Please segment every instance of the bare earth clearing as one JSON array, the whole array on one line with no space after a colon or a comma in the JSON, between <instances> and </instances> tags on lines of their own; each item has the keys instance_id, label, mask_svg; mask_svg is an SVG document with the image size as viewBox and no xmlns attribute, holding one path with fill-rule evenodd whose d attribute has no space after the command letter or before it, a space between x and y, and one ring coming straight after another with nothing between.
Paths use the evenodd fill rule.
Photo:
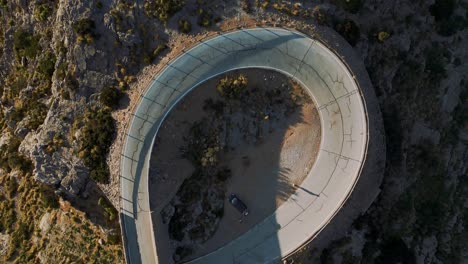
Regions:
<instances>
[{"instance_id":1,"label":"bare earth clearing","mask_svg":"<svg viewBox=\"0 0 468 264\"><path fill-rule=\"evenodd\" d=\"M178 103L163 123L158 133L152 153L149 183L150 199L158 258L163 263L196 258L217 249L241 235L275 211L295 190L294 184L299 185L307 175L313 164L320 144L320 123L317 111L312 101L299 85L287 77L274 71L260 69L237 70L212 79L199 86ZM226 76L241 76L245 76L247 83L238 96L230 97L217 91L217 84ZM204 155L208 151L209 157L198 163L182 154L191 140L200 145L198 138L205 144ZM232 193L236 193L249 208L250 214L240 222L240 213L225 199ZM193 136L195 124L200 124L199 133ZM220 171L227 175L220 178Z\"/></svg>"}]
</instances>

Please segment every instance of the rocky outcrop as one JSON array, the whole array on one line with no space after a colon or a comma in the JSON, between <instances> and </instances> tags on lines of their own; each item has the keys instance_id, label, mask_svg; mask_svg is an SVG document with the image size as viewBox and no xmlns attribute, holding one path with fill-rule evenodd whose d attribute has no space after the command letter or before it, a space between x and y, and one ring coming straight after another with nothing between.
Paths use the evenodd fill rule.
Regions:
<instances>
[{"instance_id":1,"label":"rocky outcrop","mask_svg":"<svg viewBox=\"0 0 468 264\"><path fill-rule=\"evenodd\" d=\"M0 233L0 256L5 255L7 251L9 246L9 242L10 236L7 234Z\"/></svg>"}]
</instances>

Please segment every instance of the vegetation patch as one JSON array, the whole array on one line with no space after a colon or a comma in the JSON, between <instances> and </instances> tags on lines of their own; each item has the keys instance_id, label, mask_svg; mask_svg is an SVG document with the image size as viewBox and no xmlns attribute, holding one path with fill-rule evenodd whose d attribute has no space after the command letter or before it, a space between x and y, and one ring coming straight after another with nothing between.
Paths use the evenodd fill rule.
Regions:
<instances>
[{"instance_id":1,"label":"vegetation patch","mask_svg":"<svg viewBox=\"0 0 468 264\"><path fill-rule=\"evenodd\" d=\"M119 263L123 260L119 235L113 238L115 243L107 245L98 243L99 239L103 241L110 238L101 229L94 225L86 218L85 214L71 208L69 202L59 201L59 198L50 187L37 182L33 178L29 172L19 176L18 178L4 175L0 175L0 188L9 190L9 195L0 194L0 232L10 235L8 247L4 255L0 255L0 263L40 263L38 252L47 259L52 259L58 262L67 263L71 260L81 263ZM44 221L45 226L38 224ZM44 219L46 215L50 216Z\"/></svg>"},{"instance_id":2,"label":"vegetation patch","mask_svg":"<svg viewBox=\"0 0 468 264\"><path fill-rule=\"evenodd\" d=\"M94 41L98 36L95 32L95 24L94 20L88 18L84 18L77 21L73 24L73 28L76 33L77 33L79 42L90 43L94 42Z\"/></svg>"},{"instance_id":3,"label":"vegetation patch","mask_svg":"<svg viewBox=\"0 0 468 264\"><path fill-rule=\"evenodd\" d=\"M79 157L83 159L85 163L91 170L90 177L97 182L103 183L107 183L109 178L109 169L106 160L107 153L115 135L115 123L112 117L109 109L105 108L98 109L94 108L89 108L84 115L81 121L74 126L82 126L81 131L81 135L79 139Z\"/></svg>"},{"instance_id":4,"label":"vegetation patch","mask_svg":"<svg viewBox=\"0 0 468 264\"><path fill-rule=\"evenodd\" d=\"M113 221L116 219L118 213L117 211L111 203L104 197L100 197L98 200L98 204L103 208L107 217L108 221L112 222Z\"/></svg>"},{"instance_id":5,"label":"vegetation patch","mask_svg":"<svg viewBox=\"0 0 468 264\"><path fill-rule=\"evenodd\" d=\"M161 22L166 23L170 17L184 7L185 3L183 0L146 0L144 3L144 7L145 13L149 16L159 19Z\"/></svg>"},{"instance_id":6,"label":"vegetation patch","mask_svg":"<svg viewBox=\"0 0 468 264\"><path fill-rule=\"evenodd\" d=\"M21 144L21 139L17 137L11 137L9 144L2 145L0 148L0 168L8 172L16 169L21 171L25 173L29 172L32 168L31 161L26 158L18 152L19 145Z\"/></svg>"},{"instance_id":7,"label":"vegetation patch","mask_svg":"<svg viewBox=\"0 0 468 264\"><path fill-rule=\"evenodd\" d=\"M453 35L459 31L465 29L468 25L468 21L465 17L458 15L454 15L454 11L458 5L455 0L436 0L434 4L430 6L429 10L431 14L435 19L436 23L436 29L439 34L443 36L449 36Z\"/></svg>"},{"instance_id":8,"label":"vegetation patch","mask_svg":"<svg viewBox=\"0 0 468 264\"><path fill-rule=\"evenodd\" d=\"M240 99L241 95L245 92L247 85L248 81L246 77L245 76L241 74L241 75L235 77L229 76L227 76L221 79L216 88L219 94L224 97L231 99Z\"/></svg>"},{"instance_id":9,"label":"vegetation patch","mask_svg":"<svg viewBox=\"0 0 468 264\"><path fill-rule=\"evenodd\" d=\"M355 46L358 41L360 37L360 30L358 26L353 20L349 19L345 19L345 20L336 24L335 27L336 31L341 35L353 46Z\"/></svg>"},{"instance_id":10,"label":"vegetation patch","mask_svg":"<svg viewBox=\"0 0 468 264\"><path fill-rule=\"evenodd\" d=\"M43 75L47 78L50 79L52 76L55 70L56 57L55 56L52 52L48 51L44 54L44 57L40 59L37 69L38 72Z\"/></svg>"},{"instance_id":11,"label":"vegetation patch","mask_svg":"<svg viewBox=\"0 0 468 264\"><path fill-rule=\"evenodd\" d=\"M185 19L181 19L181 21L180 19L178 23L179 25L179 29L181 32L186 33L186 34L191 32L192 27L190 22L189 21Z\"/></svg>"},{"instance_id":12,"label":"vegetation patch","mask_svg":"<svg viewBox=\"0 0 468 264\"><path fill-rule=\"evenodd\" d=\"M358 13L361 8L363 4L363 0L338 0L338 3L336 3L347 11L351 13Z\"/></svg>"},{"instance_id":13,"label":"vegetation patch","mask_svg":"<svg viewBox=\"0 0 468 264\"><path fill-rule=\"evenodd\" d=\"M38 4L35 6L34 13L34 17L39 21L43 21L47 20L49 16L53 13L53 9L50 5L46 3L41 3L43 4Z\"/></svg>"},{"instance_id":14,"label":"vegetation patch","mask_svg":"<svg viewBox=\"0 0 468 264\"><path fill-rule=\"evenodd\" d=\"M37 54L41 51L40 43L39 45L40 38L38 35L34 35L23 29L18 29L13 35L13 42L15 53L20 57L36 58Z\"/></svg>"},{"instance_id":15,"label":"vegetation patch","mask_svg":"<svg viewBox=\"0 0 468 264\"><path fill-rule=\"evenodd\" d=\"M115 109L118 107L120 98L122 97L122 92L118 89L114 87L110 86L106 86L102 91L100 95L100 101L106 106L112 108L110 109Z\"/></svg>"}]
</instances>

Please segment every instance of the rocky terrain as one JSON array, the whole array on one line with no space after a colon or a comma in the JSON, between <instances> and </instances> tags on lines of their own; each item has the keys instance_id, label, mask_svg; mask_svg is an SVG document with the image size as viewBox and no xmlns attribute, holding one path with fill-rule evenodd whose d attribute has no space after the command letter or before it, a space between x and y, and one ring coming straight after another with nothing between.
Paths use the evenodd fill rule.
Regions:
<instances>
[{"instance_id":1,"label":"rocky terrain","mask_svg":"<svg viewBox=\"0 0 468 264\"><path fill-rule=\"evenodd\" d=\"M118 208L118 165L123 132L138 93L160 67L156 64L168 53L170 57L195 40L194 36L235 26L271 23L296 28L321 26L333 28L347 40L364 60L379 100L384 119L387 138L387 165L381 194L370 210L357 221L346 237L334 243L325 250L305 248L303 252L289 261L356 262L460 263L467 261L467 210L466 145L468 137L467 122L467 1L463 0L392 1L376 0L330 0L297 2L252 0L210 2L201 0L129 1L0 0L0 214L3 222L0 226L0 260L24 263L70 262L82 258L73 254L78 247L61 248L45 241L48 233L41 232L40 224L47 213L60 224L50 224L52 230L67 230L78 236L86 236L70 226L66 228L63 207L47 205L50 197L87 213L76 216L103 234L87 239L78 239L91 252L106 252L106 259L113 263L123 261L118 249L103 242L118 231L113 205ZM26 201L42 198L46 201L33 205Z\"/></svg>"}]
</instances>

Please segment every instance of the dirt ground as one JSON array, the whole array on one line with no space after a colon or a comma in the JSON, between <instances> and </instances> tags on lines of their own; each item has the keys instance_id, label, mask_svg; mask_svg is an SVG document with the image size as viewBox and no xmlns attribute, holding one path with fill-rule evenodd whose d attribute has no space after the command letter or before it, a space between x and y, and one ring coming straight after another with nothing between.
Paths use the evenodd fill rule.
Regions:
<instances>
[{"instance_id":1,"label":"dirt ground","mask_svg":"<svg viewBox=\"0 0 468 264\"><path fill-rule=\"evenodd\" d=\"M240 140L238 145L220 156L220 162L232 169L232 175L227 184L226 196L234 192L249 208L250 214L240 222L240 213L225 200L224 214L214 235L201 245L193 245L194 250L189 258L199 257L219 248L241 235L275 211L295 190L294 184L299 185L307 175L314 162L320 143L320 123L318 114L313 102L309 98L287 118L277 120L259 144L249 144ZM181 156L180 149L192 123L204 117L203 104L206 99L219 97L216 91L216 85L223 75L206 82L198 87L183 99L170 113L159 130L152 153L149 181L150 201L158 256L161 263L171 263L176 243L169 238L168 226L162 223L160 211L170 202L185 179L193 173L194 169L193 165ZM248 78L249 86L263 89L288 88L289 78L274 71L259 69L237 70Z\"/></svg>"}]
</instances>

